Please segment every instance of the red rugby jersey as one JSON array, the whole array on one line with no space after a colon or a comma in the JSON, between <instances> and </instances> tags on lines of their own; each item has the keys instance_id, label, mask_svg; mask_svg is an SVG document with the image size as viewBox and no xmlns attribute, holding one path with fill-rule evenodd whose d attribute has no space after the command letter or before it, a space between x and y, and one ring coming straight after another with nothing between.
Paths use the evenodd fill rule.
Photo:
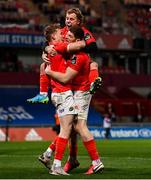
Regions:
<instances>
[{"instance_id":1,"label":"red rugby jersey","mask_svg":"<svg viewBox=\"0 0 151 180\"><path fill-rule=\"evenodd\" d=\"M77 76L72 80L72 85L71 83L72 89L72 90L76 91L77 90L85 91L89 90L90 86L89 77L90 67L90 63L91 61L89 57L86 53L82 52L78 52L80 53L73 54L70 59L70 60L67 61L68 68L69 67L73 69L78 72Z\"/></svg>"},{"instance_id":2,"label":"red rugby jersey","mask_svg":"<svg viewBox=\"0 0 151 180\"><path fill-rule=\"evenodd\" d=\"M65 73L67 66L66 60L64 58L62 54L57 54L54 56L49 56L49 57L51 64L51 69L54 71L58 72ZM71 85L69 84L64 84L57 81L51 78L51 84L52 92L64 92L70 90L71 90ZM54 45L54 46L58 46L56 42Z\"/></svg>"}]
</instances>

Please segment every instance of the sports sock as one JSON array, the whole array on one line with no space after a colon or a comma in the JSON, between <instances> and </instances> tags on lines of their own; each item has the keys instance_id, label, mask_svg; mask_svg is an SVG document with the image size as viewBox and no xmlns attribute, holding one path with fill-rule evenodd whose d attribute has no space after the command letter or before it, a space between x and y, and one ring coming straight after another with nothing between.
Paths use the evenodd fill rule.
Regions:
<instances>
[{"instance_id":1,"label":"sports sock","mask_svg":"<svg viewBox=\"0 0 151 180\"><path fill-rule=\"evenodd\" d=\"M93 138L92 140L84 142L83 143L87 150L92 160L92 161L97 160L99 159L99 155L96 147L96 144Z\"/></svg>"},{"instance_id":2,"label":"sports sock","mask_svg":"<svg viewBox=\"0 0 151 180\"><path fill-rule=\"evenodd\" d=\"M53 163L55 166L56 167L61 167L61 161L57 159L54 159Z\"/></svg>"},{"instance_id":3,"label":"sports sock","mask_svg":"<svg viewBox=\"0 0 151 180\"><path fill-rule=\"evenodd\" d=\"M66 148L68 141L69 140L61 137L59 137L57 138L56 147L54 159L61 160L62 160L62 158L64 154L64 152Z\"/></svg>"},{"instance_id":4,"label":"sports sock","mask_svg":"<svg viewBox=\"0 0 151 180\"><path fill-rule=\"evenodd\" d=\"M40 94L44 92L44 93L48 93L48 91L50 79L46 74L40 74Z\"/></svg>"},{"instance_id":5,"label":"sports sock","mask_svg":"<svg viewBox=\"0 0 151 180\"><path fill-rule=\"evenodd\" d=\"M101 160L99 159L95 160L93 160L92 162L92 166L93 164L94 166L100 164L101 162Z\"/></svg>"},{"instance_id":6,"label":"sports sock","mask_svg":"<svg viewBox=\"0 0 151 180\"><path fill-rule=\"evenodd\" d=\"M47 95L48 97L48 92L40 92L40 94L46 97Z\"/></svg>"},{"instance_id":7,"label":"sports sock","mask_svg":"<svg viewBox=\"0 0 151 180\"><path fill-rule=\"evenodd\" d=\"M98 69L92 69L91 71L90 69L89 78L89 82L92 83L95 81L95 80L99 75Z\"/></svg>"},{"instance_id":8,"label":"sports sock","mask_svg":"<svg viewBox=\"0 0 151 180\"><path fill-rule=\"evenodd\" d=\"M49 145L49 148L54 152L56 148L56 144L58 136L57 136L53 142Z\"/></svg>"},{"instance_id":9,"label":"sports sock","mask_svg":"<svg viewBox=\"0 0 151 180\"><path fill-rule=\"evenodd\" d=\"M49 158L51 157L53 150L52 152L52 148L51 150L48 146L48 148L44 153L45 156Z\"/></svg>"}]
</instances>

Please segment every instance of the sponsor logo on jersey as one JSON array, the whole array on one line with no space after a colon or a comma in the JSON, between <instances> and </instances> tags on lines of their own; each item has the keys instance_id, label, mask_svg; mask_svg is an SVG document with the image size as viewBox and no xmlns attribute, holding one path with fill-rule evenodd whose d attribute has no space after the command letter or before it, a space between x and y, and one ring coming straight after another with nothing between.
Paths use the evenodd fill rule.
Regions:
<instances>
[{"instance_id":1,"label":"sponsor logo on jersey","mask_svg":"<svg viewBox=\"0 0 151 180\"><path fill-rule=\"evenodd\" d=\"M64 109L60 109L59 112L59 113L63 113L64 111Z\"/></svg>"}]
</instances>

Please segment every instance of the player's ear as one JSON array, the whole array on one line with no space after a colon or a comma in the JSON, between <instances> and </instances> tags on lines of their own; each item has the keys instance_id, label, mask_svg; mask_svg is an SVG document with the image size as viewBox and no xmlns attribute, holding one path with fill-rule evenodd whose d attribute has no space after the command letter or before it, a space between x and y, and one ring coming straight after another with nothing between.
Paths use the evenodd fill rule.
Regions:
<instances>
[{"instance_id":1,"label":"player's ear","mask_svg":"<svg viewBox=\"0 0 151 180\"><path fill-rule=\"evenodd\" d=\"M76 43L78 41L80 41L80 39L76 39Z\"/></svg>"},{"instance_id":2,"label":"player's ear","mask_svg":"<svg viewBox=\"0 0 151 180\"><path fill-rule=\"evenodd\" d=\"M81 21L79 19L77 22L77 25L80 25Z\"/></svg>"},{"instance_id":3,"label":"player's ear","mask_svg":"<svg viewBox=\"0 0 151 180\"><path fill-rule=\"evenodd\" d=\"M51 40L55 40L55 38L54 34L51 34Z\"/></svg>"}]
</instances>

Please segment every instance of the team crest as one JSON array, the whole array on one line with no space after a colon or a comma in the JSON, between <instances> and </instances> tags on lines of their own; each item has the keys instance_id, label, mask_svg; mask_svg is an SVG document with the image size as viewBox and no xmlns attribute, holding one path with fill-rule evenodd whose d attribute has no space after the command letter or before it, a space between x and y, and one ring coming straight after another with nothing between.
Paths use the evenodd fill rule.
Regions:
<instances>
[{"instance_id":1,"label":"team crest","mask_svg":"<svg viewBox=\"0 0 151 180\"><path fill-rule=\"evenodd\" d=\"M77 55L73 55L71 59L71 64L76 64L77 57L75 56Z\"/></svg>"},{"instance_id":2,"label":"team crest","mask_svg":"<svg viewBox=\"0 0 151 180\"><path fill-rule=\"evenodd\" d=\"M88 33L86 33L84 37L85 41L91 38L90 34Z\"/></svg>"}]
</instances>

